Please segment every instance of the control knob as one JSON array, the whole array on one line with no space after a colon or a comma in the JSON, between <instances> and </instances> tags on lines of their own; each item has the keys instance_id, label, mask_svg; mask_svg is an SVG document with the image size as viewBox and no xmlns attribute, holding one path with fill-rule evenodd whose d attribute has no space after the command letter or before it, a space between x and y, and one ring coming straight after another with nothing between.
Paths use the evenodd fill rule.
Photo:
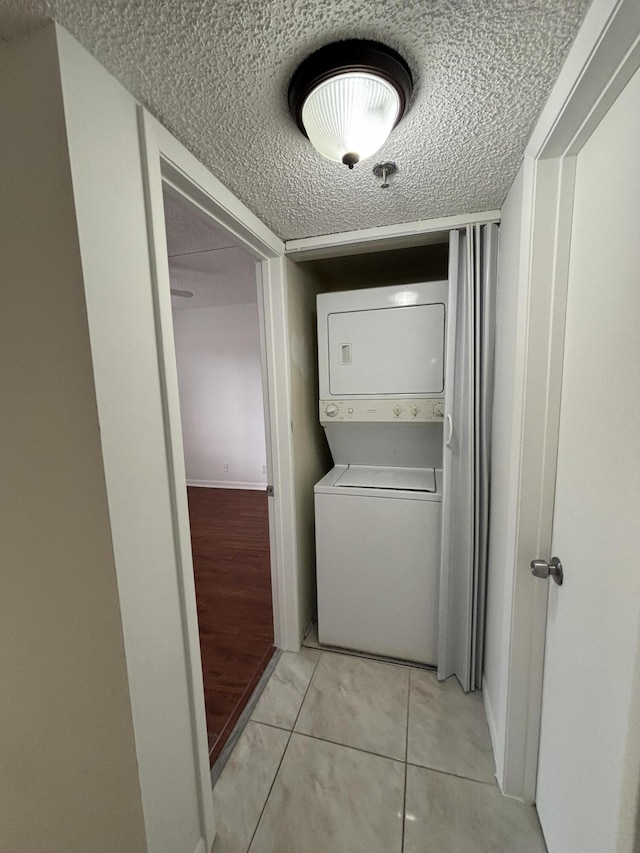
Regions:
<instances>
[{"instance_id":1,"label":"control knob","mask_svg":"<svg viewBox=\"0 0 640 853\"><path fill-rule=\"evenodd\" d=\"M443 417L444 415L444 407L443 403L439 402L434 405L433 410L433 414L437 416Z\"/></svg>"},{"instance_id":2,"label":"control knob","mask_svg":"<svg viewBox=\"0 0 640 853\"><path fill-rule=\"evenodd\" d=\"M338 413L338 408L335 404L331 403L326 406L325 410L325 414L329 417L335 417Z\"/></svg>"},{"instance_id":3,"label":"control knob","mask_svg":"<svg viewBox=\"0 0 640 853\"><path fill-rule=\"evenodd\" d=\"M393 408L393 412L396 417L400 416L402 410L400 405L396 404Z\"/></svg>"}]
</instances>

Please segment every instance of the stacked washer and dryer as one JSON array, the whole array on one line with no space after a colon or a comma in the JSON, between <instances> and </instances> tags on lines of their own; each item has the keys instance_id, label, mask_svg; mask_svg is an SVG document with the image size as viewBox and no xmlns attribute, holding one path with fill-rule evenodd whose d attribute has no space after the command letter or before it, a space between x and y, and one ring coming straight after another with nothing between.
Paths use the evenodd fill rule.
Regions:
<instances>
[{"instance_id":1,"label":"stacked washer and dryer","mask_svg":"<svg viewBox=\"0 0 640 853\"><path fill-rule=\"evenodd\" d=\"M325 431L335 467L315 487L315 504L319 643L432 665L437 661L439 591L441 552L442 460L448 281L440 281L322 294L317 299L319 363L320 421Z\"/></svg>"}]
</instances>

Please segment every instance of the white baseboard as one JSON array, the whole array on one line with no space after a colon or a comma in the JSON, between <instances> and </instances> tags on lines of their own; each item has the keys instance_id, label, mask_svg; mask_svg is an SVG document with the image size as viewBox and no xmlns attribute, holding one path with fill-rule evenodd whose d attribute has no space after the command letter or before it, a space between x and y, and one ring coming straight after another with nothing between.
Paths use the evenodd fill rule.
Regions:
<instances>
[{"instance_id":1,"label":"white baseboard","mask_svg":"<svg viewBox=\"0 0 640 853\"><path fill-rule=\"evenodd\" d=\"M266 490L268 484L264 483L240 482L232 481L219 481L197 480L187 479L187 485L195 487L231 489L250 490Z\"/></svg>"},{"instance_id":2,"label":"white baseboard","mask_svg":"<svg viewBox=\"0 0 640 853\"><path fill-rule=\"evenodd\" d=\"M495 719L491 703L490 693L487 687L486 679L483 676L482 685L482 694L486 717L490 735L496 769L496 778L501 791L502 789L503 758L502 751L497 749L498 741L498 737Z\"/></svg>"}]
</instances>

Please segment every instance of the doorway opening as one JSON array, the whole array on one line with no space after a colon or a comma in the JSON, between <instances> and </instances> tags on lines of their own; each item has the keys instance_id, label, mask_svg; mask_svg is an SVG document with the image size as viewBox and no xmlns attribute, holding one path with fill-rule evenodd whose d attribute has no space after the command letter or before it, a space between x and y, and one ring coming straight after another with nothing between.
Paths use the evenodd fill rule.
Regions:
<instances>
[{"instance_id":1,"label":"doorway opening","mask_svg":"<svg viewBox=\"0 0 640 853\"><path fill-rule=\"evenodd\" d=\"M210 766L216 761L274 652L274 640L267 485L269 467L256 262L233 237L166 184L163 193L175 349L200 646Z\"/></svg>"}]
</instances>

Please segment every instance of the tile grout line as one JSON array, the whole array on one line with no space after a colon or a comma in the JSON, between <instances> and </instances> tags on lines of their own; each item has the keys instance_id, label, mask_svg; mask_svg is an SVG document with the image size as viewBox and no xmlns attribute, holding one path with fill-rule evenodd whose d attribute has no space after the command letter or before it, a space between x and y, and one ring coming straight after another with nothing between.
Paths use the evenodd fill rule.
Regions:
<instances>
[{"instance_id":1,"label":"tile grout line","mask_svg":"<svg viewBox=\"0 0 640 853\"><path fill-rule=\"evenodd\" d=\"M405 841L406 817L407 778L408 774L408 744L409 726L410 706L411 684L411 671L408 672L408 687L407 704L406 723L405 746L404 777L403 805L402 808L402 821L401 844L400 853L404 853Z\"/></svg>"},{"instance_id":2,"label":"tile grout line","mask_svg":"<svg viewBox=\"0 0 640 853\"><path fill-rule=\"evenodd\" d=\"M286 732L288 736L283 752L278 764L251 837L247 851L249 853L254 842L259 826L264 814L294 733L306 738L312 739L347 749L351 749L371 756L393 761L404 765L404 776L401 839L400 853L404 852L405 843L408 773L408 767L411 766L470 782L495 787L495 781L486 781L475 779L452 772L409 762L408 745L410 718L411 690L411 667L409 667L406 711L405 756L404 760L391 757L357 747L320 737L304 732L296 732L295 729L318 667L325 650L319 649L310 649L319 653L314 665L291 728L282 727L272 723L261 722L257 720L250 720L277 730ZM327 655L336 654L328 650Z\"/></svg>"},{"instance_id":3,"label":"tile grout line","mask_svg":"<svg viewBox=\"0 0 640 853\"><path fill-rule=\"evenodd\" d=\"M449 776L458 779L497 788L499 791L499 787L495 778L491 781L486 781L480 780L449 771L444 770L437 768L419 764L412 762L407 762L408 766L414 767L431 772Z\"/></svg>"},{"instance_id":4,"label":"tile grout line","mask_svg":"<svg viewBox=\"0 0 640 853\"><path fill-rule=\"evenodd\" d=\"M249 852L254 840L258 828L261 821L268 802L274 785L282 764L290 742L293 732L289 732L288 739L277 767L260 813L247 848L247 853Z\"/></svg>"},{"instance_id":5,"label":"tile grout line","mask_svg":"<svg viewBox=\"0 0 640 853\"><path fill-rule=\"evenodd\" d=\"M294 732L297 734L323 742L340 746L349 749L353 749L362 753L398 762L403 764L403 759L400 759L347 744L340 743L329 739L303 732ZM294 724L294 731L310 686L322 656L326 654L342 654L339 652L317 648L320 654L304 697ZM352 657L358 657L365 660L368 660L359 655L352 655ZM404 763L406 764L406 745L405 748L405 756ZM410 679L410 671L411 667L407 667L409 670L409 681ZM386 663L384 660L379 662ZM390 665L395 666L392 662Z\"/></svg>"},{"instance_id":6,"label":"tile grout line","mask_svg":"<svg viewBox=\"0 0 640 853\"><path fill-rule=\"evenodd\" d=\"M401 758L396 758L391 756L378 753L358 747L342 743L306 733L297 731L299 732L292 732L301 737L315 740L324 743L337 746L341 748L356 751L360 753L388 761L392 761L399 764L406 764Z\"/></svg>"},{"instance_id":7,"label":"tile grout line","mask_svg":"<svg viewBox=\"0 0 640 853\"><path fill-rule=\"evenodd\" d=\"M266 808L285 756L291 739L294 732L293 728L289 732L289 736L268 792L253 832L246 852L249 853ZM298 718L303 704L305 700L313 678L322 654L321 651L315 663L309 682L305 691L297 714L292 727L294 728ZM271 726L274 728L280 728L276 726Z\"/></svg>"},{"instance_id":8,"label":"tile grout line","mask_svg":"<svg viewBox=\"0 0 640 853\"><path fill-rule=\"evenodd\" d=\"M251 722L291 734L295 733L300 736L348 749L372 756L418 768L418 769L450 776L454 778L485 785L491 787L496 787L495 779L491 781L480 780L452 772L429 766L412 762L384 754L364 749L360 747L344 743L304 732L295 732L289 729L274 724L251 719Z\"/></svg>"},{"instance_id":9,"label":"tile grout line","mask_svg":"<svg viewBox=\"0 0 640 853\"><path fill-rule=\"evenodd\" d=\"M324 653L320 650L317 650L320 652L316 661L308 684L303 697L291 730L293 734L295 727L297 723L303 706L310 688L318 666L321 659Z\"/></svg>"},{"instance_id":10,"label":"tile grout line","mask_svg":"<svg viewBox=\"0 0 640 853\"><path fill-rule=\"evenodd\" d=\"M255 723L261 725L276 729L276 730L290 733L293 731L285 726L281 726L273 723L268 723L258 719L250 718L249 722Z\"/></svg>"},{"instance_id":11,"label":"tile grout line","mask_svg":"<svg viewBox=\"0 0 640 853\"><path fill-rule=\"evenodd\" d=\"M252 719L252 715L259 701L261 695L272 675L282 654L279 649L274 649L274 652L258 681L244 708L234 726L224 746L210 770L210 775L213 789L220 777L238 741Z\"/></svg>"}]
</instances>

